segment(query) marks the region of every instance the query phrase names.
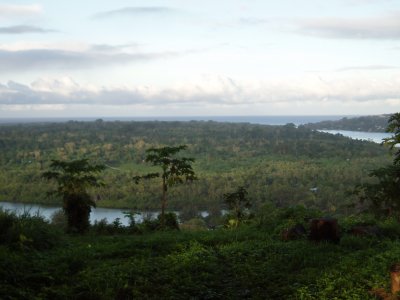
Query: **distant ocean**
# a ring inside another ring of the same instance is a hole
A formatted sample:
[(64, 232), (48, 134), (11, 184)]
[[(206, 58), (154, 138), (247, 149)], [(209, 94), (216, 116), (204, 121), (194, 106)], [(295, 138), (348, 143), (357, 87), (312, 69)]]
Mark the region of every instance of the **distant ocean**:
[(351, 117), (353, 116), (337, 115), (330, 116), (170, 116), (166, 117), (160, 116), (132, 117), (90, 117), (84, 118), (80, 117), (46, 118), (0, 118), (0, 124), (33, 123), (56, 122), (64, 122), (72, 120), (79, 121), (93, 121), (97, 119), (101, 119), (105, 121), (117, 121), (115, 120), (124, 121), (214, 121), (219, 122), (242, 123), (247, 123), (267, 125), (284, 125), (288, 123), (292, 123), (298, 125), (309, 123), (313, 123), (328, 120), (338, 120), (344, 117)]

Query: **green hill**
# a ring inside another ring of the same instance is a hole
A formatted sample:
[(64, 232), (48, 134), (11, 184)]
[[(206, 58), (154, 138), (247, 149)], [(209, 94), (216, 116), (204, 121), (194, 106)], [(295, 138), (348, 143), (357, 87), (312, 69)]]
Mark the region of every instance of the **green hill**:
[(385, 132), (387, 126), (388, 120), (390, 115), (375, 115), (371, 116), (365, 116), (348, 118), (346, 117), (336, 121), (323, 121), (315, 123), (310, 123), (303, 125), (307, 128), (318, 130), (346, 130), (351, 131), (374, 132)]
[(43, 203), (60, 203), (58, 199), (45, 197), (50, 185), (41, 179), (41, 173), (47, 169), (51, 159), (73, 159), (86, 157), (96, 162), (105, 163), (109, 168), (102, 174), (106, 187), (98, 191), (98, 206), (115, 207), (136, 207), (140, 209), (157, 209), (159, 204), (159, 183), (150, 180), (141, 185), (133, 185), (132, 177), (152, 170), (144, 161), (145, 150), (154, 146), (187, 144), (189, 149), (184, 155), (196, 157), (194, 168), (200, 179), (194, 183), (173, 188), (170, 192), (169, 207), (174, 209), (211, 210), (220, 210), (222, 195), (233, 190), (239, 185), (246, 186), (257, 207), (266, 202), (281, 206), (299, 204), (331, 211), (346, 209), (356, 199), (348, 193), (358, 182), (366, 180), (368, 171), (389, 161), (385, 150), (376, 144), (313, 131), (303, 126), (297, 128), (292, 124), (276, 126), (206, 122), (106, 122), (99, 120), (95, 122), (79, 122), (7, 125), (0, 126), (0, 200)]

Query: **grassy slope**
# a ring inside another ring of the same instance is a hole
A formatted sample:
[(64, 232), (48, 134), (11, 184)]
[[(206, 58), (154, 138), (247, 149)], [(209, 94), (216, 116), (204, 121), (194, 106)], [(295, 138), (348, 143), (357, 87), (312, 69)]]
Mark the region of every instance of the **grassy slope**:
[(61, 244), (51, 250), (35, 251), (10, 250), (0, 246), (0, 294), (2, 299), (187, 299), (276, 299), (373, 299), (367, 292), (374, 287), (388, 287), (388, 266), (400, 257), (400, 241), (369, 239), (345, 236), (339, 245), (322, 243), (315, 244), (305, 240), (285, 242), (261, 229), (253, 228), (244, 228), (236, 231), (224, 230), (201, 232), (163, 232), (138, 236), (102, 236), (66, 237)]

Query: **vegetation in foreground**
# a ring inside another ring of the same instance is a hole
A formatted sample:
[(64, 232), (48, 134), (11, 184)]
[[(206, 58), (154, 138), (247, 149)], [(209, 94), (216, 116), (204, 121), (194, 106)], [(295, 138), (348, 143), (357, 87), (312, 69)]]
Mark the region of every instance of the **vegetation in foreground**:
[[(232, 210), (226, 219), (226, 227), (214, 231), (202, 230), (200, 225), (196, 231), (180, 231), (174, 214), (166, 214), (155, 220), (147, 220), (138, 226), (131, 217), (130, 227), (122, 227), (117, 219), (113, 224), (98, 223), (90, 227), (87, 235), (68, 235), (62, 232), (60, 225), (50, 224), (39, 216), (17, 215), (0, 209), (0, 296), (5, 299), (247, 299), (374, 299), (373, 290), (388, 289), (388, 268), (400, 258), (400, 239), (398, 194), (400, 151), (395, 148), (400, 136), (400, 113), (390, 117), (391, 126), (395, 136), (386, 141), (394, 153), (393, 165), (371, 172), (379, 181), (360, 185), (358, 192), (362, 192), (372, 209), (378, 203), (381, 208), (390, 210), (383, 219), (363, 214), (341, 218), (342, 237), (340, 241), (335, 228), (335, 244), (308, 241), (306, 233), (287, 235), (292, 228), (304, 228), (310, 219), (320, 216), (320, 212), (302, 207), (277, 208), (265, 203), (255, 216), (247, 212), (251, 203), (245, 188), (241, 186), (234, 192), (224, 194), (224, 200)], [(56, 172), (47, 177), (57, 179), (65, 175)], [(58, 181), (61, 191), (64, 184), (70, 189), (68, 182)], [(87, 193), (84, 186), (76, 191), (83, 194)], [(68, 211), (64, 208), (68, 221), (70, 227)], [(321, 227), (324, 232), (328, 234), (327, 227)], [(66, 203), (71, 194), (67, 193)]]
[[(118, 228), (117, 224), (107, 226), (115, 227), (113, 231), (93, 226), (87, 236), (63, 234), (55, 225), (49, 224), (38, 217), (23, 216), (19, 218), (6, 212), (0, 214), (1, 229), (0, 236), (0, 299), (375, 299), (369, 292), (377, 288), (389, 288), (389, 266), (400, 257), (400, 231), (397, 220), (387, 219), (379, 221), (368, 215), (341, 219), (342, 238), (339, 244), (315, 243), (304, 237), (296, 240), (282, 241), (281, 230), (319, 213), (301, 207), (284, 209), (265, 207), (252, 222), (234, 229), (227, 228), (209, 231), (151, 231), (147, 225), (135, 225), (139, 230), (134, 234), (129, 228)], [(354, 224), (366, 224), (379, 226), (379, 233), (365, 236), (354, 236), (348, 232)]]

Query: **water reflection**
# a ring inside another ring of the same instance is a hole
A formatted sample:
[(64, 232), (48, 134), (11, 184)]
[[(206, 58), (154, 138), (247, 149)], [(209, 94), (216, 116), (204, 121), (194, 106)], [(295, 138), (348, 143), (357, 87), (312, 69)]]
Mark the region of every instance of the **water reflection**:
[[(61, 207), (39, 205), (37, 204), (16, 203), (10, 202), (0, 202), (0, 205), (3, 209), (13, 211), (19, 214), (26, 212), (32, 215), (38, 214), (44, 217), (45, 219), (50, 220), (52, 215), (57, 211), (61, 209)], [(92, 224), (96, 221), (99, 221), (105, 218), (109, 224), (119, 217), (121, 223), (125, 226), (129, 225), (129, 219), (125, 216), (124, 212), (130, 211), (127, 209), (122, 209), (100, 208), (92, 208), (92, 211), (90, 215), (90, 221)], [(157, 216), (159, 212), (142, 212), (139, 214), (135, 214), (135, 222), (139, 223), (143, 221), (143, 218), (149, 217), (153, 218)]]
[[(51, 220), (52, 215), (57, 211), (61, 209), (61, 207), (55, 206), (48, 206), (37, 204), (18, 203), (10, 202), (0, 202), (0, 207), (6, 210), (14, 211), (18, 214), (29, 213), (30, 215), (34, 215), (38, 214), (42, 216), (47, 220)], [(105, 218), (108, 223), (112, 223), (115, 219), (120, 218), (120, 223), (124, 226), (129, 226), (129, 218), (127, 218), (125, 213), (131, 211), (128, 209), (98, 208), (92, 208), (90, 216), (90, 223), (93, 225), (95, 221), (99, 221)], [(136, 223), (141, 223), (145, 219), (149, 218), (152, 219), (156, 218), (159, 213), (158, 211), (143, 211), (135, 214), (134, 217)], [(206, 210), (199, 213), (203, 217), (207, 217), (209, 214)], [(227, 212), (222, 209), (221, 213), (224, 214)], [(175, 211), (174, 212), (179, 216), (179, 212)]]

